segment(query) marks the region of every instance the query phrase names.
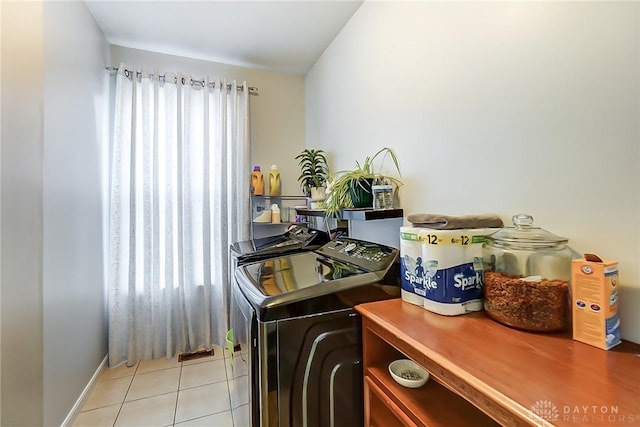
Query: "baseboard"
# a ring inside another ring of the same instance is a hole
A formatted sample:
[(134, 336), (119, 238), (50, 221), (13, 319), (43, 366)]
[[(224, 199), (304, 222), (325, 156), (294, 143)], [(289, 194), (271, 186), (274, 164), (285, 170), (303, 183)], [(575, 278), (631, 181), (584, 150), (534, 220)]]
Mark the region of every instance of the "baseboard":
[(85, 400), (88, 396), (93, 388), (98, 379), (100, 375), (107, 365), (108, 355), (104, 357), (104, 358), (93, 375), (89, 382), (85, 387), (81, 394), (65, 419), (62, 423), (60, 427), (70, 427), (75, 419)]

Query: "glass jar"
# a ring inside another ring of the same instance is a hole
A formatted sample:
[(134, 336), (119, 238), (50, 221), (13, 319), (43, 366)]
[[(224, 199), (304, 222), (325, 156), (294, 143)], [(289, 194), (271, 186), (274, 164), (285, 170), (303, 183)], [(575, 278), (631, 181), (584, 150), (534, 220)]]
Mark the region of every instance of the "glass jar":
[(372, 185), (371, 189), (373, 194), (373, 209), (377, 210), (382, 209), (393, 209), (393, 187), (390, 185)]
[(506, 227), (488, 236), (483, 246), (483, 257), (486, 265), (484, 276), (485, 287), (484, 306), (489, 316), (500, 323), (525, 330), (546, 332), (564, 330), (568, 327), (570, 318), (570, 307), (569, 282), (571, 275), (571, 251), (567, 244), (568, 240), (537, 227), (533, 227), (533, 219), (530, 215), (520, 214), (513, 217), (513, 227)]

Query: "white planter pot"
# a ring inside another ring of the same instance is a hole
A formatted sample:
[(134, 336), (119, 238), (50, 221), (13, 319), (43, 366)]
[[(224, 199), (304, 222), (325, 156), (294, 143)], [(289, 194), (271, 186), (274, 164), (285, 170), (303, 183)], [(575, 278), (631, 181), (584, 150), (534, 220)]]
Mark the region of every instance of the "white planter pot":
[(312, 202), (313, 201), (322, 201), (326, 199), (326, 187), (311, 187), (310, 192)]

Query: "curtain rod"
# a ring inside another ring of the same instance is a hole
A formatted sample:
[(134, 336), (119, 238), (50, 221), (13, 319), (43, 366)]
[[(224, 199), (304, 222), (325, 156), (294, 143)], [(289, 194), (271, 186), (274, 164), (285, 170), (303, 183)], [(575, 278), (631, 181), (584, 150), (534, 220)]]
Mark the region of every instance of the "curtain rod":
[[(197, 84), (204, 88), (205, 84), (205, 80), (195, 80), (191, 77), (190, 82), (191, 85)], [(258, 95), (258, 88), (250, 86), (248, 88), (250, 95)], [(118, 71), (120, 67), (107, 66), (106, 69), (111, 72)], [(130, 76), (135, 72), (125, 68), (124, 72), (126, 77)], [(165, 82), (165, 74), (159, 74), (157, 78)], [(140, 77), (143, 73), (139, 71), (135, 71), (136, 77)], [(215, 88), (215, 83), (210, 81), (209, 86), (211, 88)], [(238, 90), (243, 90), (243, 86), (238, 85), (236, 88)], [(227, 88), (229, 91), (232, 87), (232, 84), (227, 84)], [(186, 80), (183, 76), (182, 81), (183, 84), (187, 83)], [(149, 73), (150, 78), (154, 76), (153, 73)], [(174, 83), (178, 82), (177, 81), (177, 77), (174, 78)]]

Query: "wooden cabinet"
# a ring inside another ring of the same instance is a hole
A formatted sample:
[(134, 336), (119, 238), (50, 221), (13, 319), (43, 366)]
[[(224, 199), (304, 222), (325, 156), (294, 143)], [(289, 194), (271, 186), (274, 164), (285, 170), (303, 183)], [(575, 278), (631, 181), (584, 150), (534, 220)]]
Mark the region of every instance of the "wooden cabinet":
[[(358, 305), (355, 309), (363, 316), (363, 353), (365, 388), (365, 418), (367, 426), (521, 426), (627, 425), (640, 422), (640, 346), (626, 342), (608, 352), (573, 340), (567, 334), (543, 334), (520, 331), (495, 323), (482, 312), (452, 317), (438, 315), (398, 299)], [(417, 389), (404, 388), (394, 381), (388, 372), (388, 364), (399, 357), (412, 359), (430, 372), (431, 376), (425, 387)]]

